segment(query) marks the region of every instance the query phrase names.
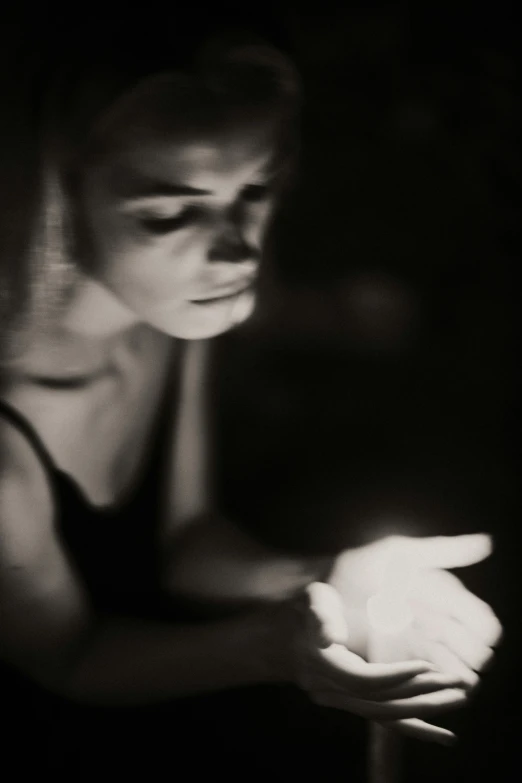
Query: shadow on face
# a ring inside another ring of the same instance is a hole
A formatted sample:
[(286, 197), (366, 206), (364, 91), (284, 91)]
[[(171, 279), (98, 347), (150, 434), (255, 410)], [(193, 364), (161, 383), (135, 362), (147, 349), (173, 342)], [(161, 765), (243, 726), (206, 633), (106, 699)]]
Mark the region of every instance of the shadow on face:
[(175, 75), (162, 76), (140, 86), (109, 114), (97, 130), (89, 165), (84, 166), (80, 189), (81, 220), (88, 238), (87, 267), (114, 295), (141, 320), (173, 336), (189, 339), (205, 338), (219, 334), (247, 318), (255, 307), (255, 287), (264, 237), (279, 190), (283, 170), (280, 139), (281, 118), (273, 106), (247, 104), (205, 89), (193, 80)]

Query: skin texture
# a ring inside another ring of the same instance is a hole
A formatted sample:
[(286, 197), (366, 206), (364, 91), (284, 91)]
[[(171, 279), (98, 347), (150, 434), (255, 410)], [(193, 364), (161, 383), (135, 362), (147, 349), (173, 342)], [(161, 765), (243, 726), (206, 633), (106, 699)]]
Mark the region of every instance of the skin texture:
[[(194, 340), (216, 336), (248, 317), (255, 304), (254, 286), (259, 266), (262, 242), (278, 192), (273, 180), (274, 145), (272, 123), (246, 115), (232, 124), (220, 118), (182, 130), (175, 124), (152, 131), (144, 109), (140, 133), (123, 133), (116, 147), (89, 166), (79, 184), (78, 218), (87, 241), (82, 258), (84, 279), (57, 329), (52, 352), (41, 343), (25, 363), (26, 376), (36, 371), (59, 378), (72, 371), (85, 376), (85, 386), (65, 393), (39, 389), (23, 380), (11, 386), (9, 398), (36, 426), (57, 463), (72, 473), (84, 490), (103, 501), (114, 500), (115, 484), (107, 479), (121, 475), (124, 464), (132, 486), (132, 466), (114, 456), (135, 454), (147, 438), (142, 431), (125, 440), (130, 424), (144, 420), (143, 399), (154, 410), (163, 378), (157, 367), (167, 361), (166, 340), (172, 336)], [(345, 614), (372, 592), (364, 579), (382, 563), (378, 545), (340, 556), (330, 585), (312, 583), (301, 602), (270, 606), (268, 612), (192, 629), (146, 623), (110, 624), (93, 632), (88, 600), (54, 532), (52, 501), (38, 462), (25, 443), (11, 443), (10, 454), (18, 454), (19, 464), (6, 465), (0, 489), (2, 535), (11, 541), (12, 558), (0, 564), (6, 607), (25, 607), (3, 623), (4, 640), (14, 661), (40, 659), (43, 644), (51, 670), (61, 658), (72, 661), (66, 682), (61, 668), (49, 681), (81, 700), (105, 703), (133, 703), (256, 682), (286, 679), (299, 684), (317, 704), (344, 709), (374, 720), (395, 721), (395, 728), (437, 741), (448, 741), (448, 732), (418, 721), (464, 702), (471, 684), (462, 673), (435, 661), (429, 644), (409, 650), (405, 660), (395, 663), (368, 663), (349, 646), (356, 621)], [(411, 600), (417, 600), (419, 629), (425, 617), (437, 616), (424, 627), (439, 629), (440, 644), (461, 660), (466, 672), (479, 670), (496, 638), (492, 620), (486, 634), (475, 633), (474, 654), (469, 645), (477, 612), (464, 611), (474, 600), (457, 579), (448, 605), (434, 606), (429, 582), (419, 580)], [(216, 523), (188, 552), (197, 566), (205, 552), (205, 579), (212, 575), (212, 558), (216, 554), (215, 584), (202, 586), (218, 597), (223, 585), (220, 570), (230, 557), (246, 587), (267, 582), (263, 569), (273, 555)], [(489, 552), (463, 559), (459, 542), (449, 546), (446, 559), (429, 540), (425, 552), (433, 552), (431, 568), (443, 569), (481, 560)], [(303, 593), (303, 572), (291, 562), (280, 598), (286, 598), (293, 585)], [(196, 567), (192, 585), (188, 554), (186, 593), (202, 591), (201, 574)], [(184, 195), (165, 196), (160, 189), (184, 188)], [(38, 650), (28, 649), (38, 620)], [(90, 644), (76, 657), (84, 633)], [(456, 605), (464, 608), (457, 619), (451, 614)], [(419, 649), (424, 660), (411, 660)], [(12, 430), (1, 437), (14, 439)], [(154, 378), (156, 399), (150, 392)]]
[[(247, 115), (232, 125), (220, 120), (204, 123), (200, 115), (190, 130), (181, 131), (176, 125), (150, 132), (145, 121), (135, 133), (123, 134), (118, 153), (92, 167), (84, 180), (82, 194), (83, 220), (92, 241), (92, 262), (97, 278), (133, 316), (168, 335), (192, 339), (211, 338), (250, 316), (255, 301), (254, 286), (260, 261), (262, 240), (272, 212), (277, 189), (270, 174), (274, 158), (273, 129), (268, 121), (250, 122)], [(400, 731), (445, 744), (455, 739), (451, 733), (422, 719), (465, 703), (502, 632), (494, 614), (444, 569), (480, 562), (491, 550), (491, 541), (485, 536), (456, 539), (428, 539), (417, 544), (408, 539), (385, 541), (339, 556), (328, 585), (316, 582), (307, 588), (297, 614), (293, 607), (274, 628), (279, 660), (273, 668), (299, 684), (319, 705), (342, 709), (392, 725)], [(407, 599), (414, 609), (414, 627), (408, 631), (402, 662), (365, 662), (364, 657), (367, 632), (366, 601), (379, 587), (368, 583), (368, 574), (382, 572), (382, 560), (388, 546), (416, 563), (416, 576)], [(185, 594), (210, 592), (217, 600), (225, 588), (220, 573), (244, 569), (245, 579), (237, 578), (246, 599), (257, 574), (278, 558), (220, 527), (217, 519), (209, 532), (199, 530), (192, 549), (179, 542), (175, 572), (186, 574)], [(303, 592), (302, 575), (292, 562), (288, 568), (290, 588), (283, 578), (282, 600), (295, 582), (296, 591)], [(176, 196), (159, 195), (158, 181), (168, 187), (190, 187), (194, 192)], [(205, 565), (203, 577), (199, 565), (203, 552)]]
[[(84, 180), (82, 196), (83, 217), (92, 245), (95, 275), (133, 314), (153, 327), (174, 337), (197, 339), (215, 336), (247, 318), (252, 312), (255, 302), (254, 288), (260, 262), (262, 241), (272, 212), (275, 188), (271, 168), (273, 152), (267, 127), (247, 124), (239, 127), (213, 127), (194, 133), (176, 131), (167, 139), (132, 139), (122, 151), (88, 170)], [(184, 195), (170, 195), (167, 191), (177, 186), (194, 189)]]

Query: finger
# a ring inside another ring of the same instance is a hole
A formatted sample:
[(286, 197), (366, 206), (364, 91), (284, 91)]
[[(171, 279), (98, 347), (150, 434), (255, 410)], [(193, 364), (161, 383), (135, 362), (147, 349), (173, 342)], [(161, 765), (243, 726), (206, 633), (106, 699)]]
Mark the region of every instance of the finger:
[(480, 681), (478, 674), (468, 666), (456, 655), (444, 645), (427, 638), (424, 634), (412, 629), (410, 633), (410, 643), (412, 651), (417, 655), (422, 655), (425, 659), (429, 661), (441, 672), (448, 675), (452, 675), (459, 679), (463, 687), (469, 690), (476, 689)]
[(487, 534), (482, 533), (477, 534), (454, 536), (441, 536), (425, 538), (404, 538), (405, 549), (414, 563), (420, 567), (449, 569), (468, 566), (482, 561), (492, 553), (493, 549), (492, 537)]
[(348, 627), (345, 616), (343, 602), (338, 592), (329, 584), (315, 582), (307, 587), (306, 592), (308, 600), (308, 628), (314, 642), (321, 648), (327, 647), (333, 644), (346, 644), (348, 640)]
[[(437, 672), (429, 672), (409, 679), (398, 685), (391, 687), (384, 687), (373, 688), (366, 683), (362, 685), (352, 684), (350, 688), (354, 695), (375, 701), (387, 701), (411, 697), (449, 688), (462, 688), (464, 684), (460, 677)], [(339, 681), (327, 676), (320, 675), (313, 678), (313, 689), (325, 691), (339, 689)]]
[(482, 671), (491, 664), (494, 654), (493, 650), (480, 639), (454, 618), (435, 613), (425, 612), (417, 621), (422, 630), (431, 640), (441, 643), (458, 656), (465, 665), (477, 672)]
[(467, 698), (464, 691), (456, 689), (447, 689), (436, 693), (400, 700), (394, 700), (387, 702), (379, 702), (363, 699), (337, 691), (314, 692), (311, 697), (314, 702), (320, 705), (348, 711), (373, 720), (389, 720), (405, 718), (419, 718), (426, 717), (463, 706)]
[(455, 575), (444, 571), (434, 571), (418, 582), (415, 588), (413, 603), (421, 602), (433, 610), (450, 615), (459, 621), (489, 646), (494, 647), (500, 643), (502, 636), (502, 627), (497, 617), (489, 605), (481, 599), (469, 591)]
[(420, 675), (400, 685), (391, 688), (381, 689), (370, 694), (366, 697), (379, 701), (387, 701), (408, 698), (429, 693), (451, 688), (462, 688), (463, 684), (461, 678), (457, 676), (434, 672)]
[(429, 741), (448, 746), (454, 745), (457, 741), (456, 735), (452, 732), (442, 727), (436, 726), (416, 718), (402, 719), (396, 721), (384, 722), (382, 725), (398, 731), (408, 736), (425, 741)]
[(363, 688), (370, 690), (398, 685), (422, 673), (433, 670), (433, 665), (428, 662), (422, 660), (393, 663), (369, 663), (341, 645), (333, 645), (317, 652), (316, 661), (320, 669), (319, 673), (323, 676), (331, 679), (342, 687)]

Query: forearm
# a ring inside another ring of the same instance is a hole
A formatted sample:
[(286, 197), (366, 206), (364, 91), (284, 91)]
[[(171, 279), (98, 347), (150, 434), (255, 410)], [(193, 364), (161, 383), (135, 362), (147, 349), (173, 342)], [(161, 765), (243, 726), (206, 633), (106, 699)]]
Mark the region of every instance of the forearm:
[(290, 556), (276, 551), (253, 539), (248, 533), (219, 516), (209, 515), (192, 523), (178, 536), (166, 542), (163, 559), (163, 585), (165, 590), (175, 596), (205, 602), (211, 607), (220, 604), (226, 607), (254, 601), (277, 601), (285, 599), (300, 591), (310, 582), (327, 578), (333, 558), (319, 557)]
[(268, 550), (228, 523), (215, 517), (203, 520), (166, 548), (163, 568), (165, 592), (179, 599), (192, 599), (211, 616), (213, 609), (258, 605), (259, 609), (250, 609), (216, 621), (190, 625), (121, 619), (101, 622), (70, 668), (65, 688), (65, 696), (84, 703), (115, 705), (147, 704), (185, 696), (285, 679), (279, 672), (275, 637), (272, 627), (272, 609), (325, 572), (326, 558), (285, 558)]
[(120, 619), (102, 622), (71, 668), (65, 688), (65, 695), (73, 700), (93, 704), (118, 706), (147, 704), (170, 699), (282, 679), (273, 664), (270, 614), (264, 610), (210, 623), (189, 625)]

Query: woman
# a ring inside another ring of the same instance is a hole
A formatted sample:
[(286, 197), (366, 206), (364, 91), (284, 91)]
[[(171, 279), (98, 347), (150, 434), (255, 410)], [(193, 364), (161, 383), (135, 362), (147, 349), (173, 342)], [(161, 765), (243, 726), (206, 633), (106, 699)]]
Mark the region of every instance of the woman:
[[(418, 719), (463, 703), (500, 632), (491, 611), (461, 587), (453, 587), (461, 628), (460, 642), (444, 642), (458, 665), (434, 672), (440, 662), (429, 645), (419, 646), (423, 659), (387, 665), (367, 664), (346, 646), (345, 609), (357, 628), (356, 601), (375, 587), (365, 583), (371, 564), (380, 566), (382, 549), (369, 547), (340, 557), (331, 580), (340, 592), (313, 580), (327, 576), (324, 561), (298, 561), (276, 555), (212, 513), (205, 472), (204, 411), (206, 340), (244, 321), (253, 312), (262, 243), (292, 162), (292, 134), (298, 94), (296, 75), (286, 58), (266, 43), (230, 35), (209, 39), (212, 24), (194, 16), (147, 37), (145, 29), (95, 24), (70, 46), (39, 29), (39, 39), (52, 43), (39, 65), (38, 191), (27, 249), (15, 270), (12, 255), (3, 255), (4, 277), (13, 279), (7, 306), (27, 282), (23, 314), (12, 315), (2, 371), (0, 510), (0, 650), (5, 663), (65, 701), (106, 706), (145, 705), (256, 684), (286, 682), (297, 684), (316, 702), (380, 720), (393, 720), (399, 729), (445, 743), (453, 735)], [(487, 555), (488, 541), (473, 538), (445, 550), (425, 548), (431, 568), (468, 564)], [(461, 555), (462, 543), (475, 548)], [(209, 619), (217, 607), (224, 614)]]

